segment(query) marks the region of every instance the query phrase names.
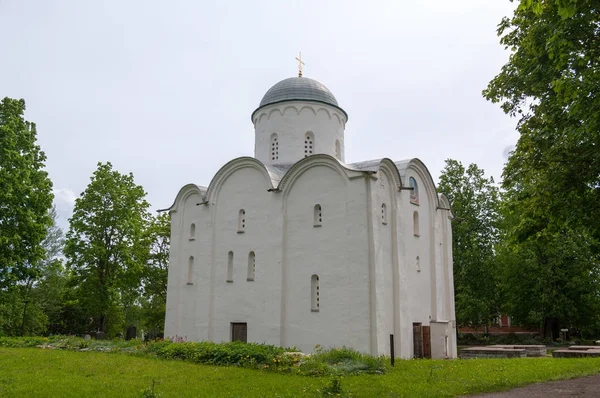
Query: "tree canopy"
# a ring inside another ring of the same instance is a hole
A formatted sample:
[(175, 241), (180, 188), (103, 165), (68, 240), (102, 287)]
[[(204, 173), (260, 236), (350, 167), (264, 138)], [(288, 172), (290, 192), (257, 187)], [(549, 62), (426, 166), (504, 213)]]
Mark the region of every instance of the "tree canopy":
[(448, 159), (440, 177), (439, 191), (444, 193), (450, 200), (455, 217), (453, 223), (453, 254), (455, 287), (456, 315), (459, 324), (488, 325), (493, 317), (498, 315), (498, 286), (494, 248), (499, 238), (498, 221), (499, 191), (492, 177), (486, 178), (483, 170), (471, 163), (466, 169), (459, 161)]
[(121, 321), (123, 301), (136, 299), (139, 280), (148, 256), (148, 245), (144, 235), (150, 219), (144, 188), (134, 183), (133, 174), (123, 175), (113, 169), (111, 163), (99, 163), (97, 170), (93, 173), (90, 183), (80, 197), (76, 200), (65, 245), (65, 254), (67, 258), (67, 265), (73, 274), (72, 281), (77, 290), (77, 299), (86, 314), (93, 319), (99, 330), (106, 331), (108, 317), (113, 323), (108, 326), (118, 325)]
[(53, 198), (51, 181), (44, 169), (46, 157), (44, 153), (36, 143), (37, 135), (35, 124), (24, 119), (25, 101), (5, 98), (0, 103), (0, 288), (11, 286), (20, 281), (24, 281), (36, 275), (38, 262), (44, 258), (44, 248), (42, 243), (52, 222), (49, 212)]
[(543, 326), (547, 337), (557, 337), (558, 327), (593, 327), (597, 322), (599, 288), (598, 283), (600, 222), (600, 145), (600, 4), (595, 0), (521, 0), (512, 17), (503, 19), (498, 28), (501, 44), (511, 51), (510, 60), (482, 93), (489, 100), (500, 105), (506, 113), (518, 119), (519, 140), (504, 169), (503, 228), (502, 244), (499, 249), (508, 307), (516, 321), (534, 326)]

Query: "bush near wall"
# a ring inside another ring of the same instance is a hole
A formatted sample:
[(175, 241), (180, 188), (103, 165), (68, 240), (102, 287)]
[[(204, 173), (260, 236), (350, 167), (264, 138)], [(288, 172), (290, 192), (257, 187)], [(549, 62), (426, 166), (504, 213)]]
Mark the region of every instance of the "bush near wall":
[(324, 349), (318, 346), (312, 355), (306, 355), (293, 348), (283, 348), (265, 344), (234, 342), (222, 343), (206, 342), (175, 342), (168, 340), (157, 340), (146, 343), (140, 340), (87, 340), (79, 337), (67, 336), (53, 336), (51, 337), (8, 337), (0, 338), (0, 347), (18, 348), (37, 347), (48, 349), (57, 349), (77, 351), (89, 351), (114, 352), (155, 357), (168, 360), (176, 360), (216, 366), (233, 366), (299, 374), (309, 376), (343, 375), (358, 374), (384, 374), (388, 369), (385, 357), (374, 357), (360, 353), (348, 347)]

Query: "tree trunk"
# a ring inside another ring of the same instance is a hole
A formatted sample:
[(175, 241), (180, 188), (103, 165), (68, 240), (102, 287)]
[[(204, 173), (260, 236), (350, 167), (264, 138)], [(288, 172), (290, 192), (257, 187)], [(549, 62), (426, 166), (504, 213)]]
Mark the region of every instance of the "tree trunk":
[(559, 323), (557, 318), (553, 317), (547, 317), (544, 321), (544, 337), (547, 338), (551, 339), (553, 342), (559, 335)]

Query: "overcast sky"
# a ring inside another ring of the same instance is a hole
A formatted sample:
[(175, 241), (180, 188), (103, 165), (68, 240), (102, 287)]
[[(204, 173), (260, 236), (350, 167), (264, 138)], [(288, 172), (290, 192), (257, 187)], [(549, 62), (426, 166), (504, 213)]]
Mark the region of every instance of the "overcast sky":
[(0, 0), (0, 97), (25, 98), (27, 105), (26, 118), (37, 123), (39, 143), (48, 156), (46, 164), (55, 189), (56, 201), (64, 227), (75, 198), (85, 189), (98, 161), (110, 161), (122, 173), (133, 172), (137, 183), (144, 187), (154, 210), (170, 206), (179, 189), (188, 182), (207, 185), (217, 170), (228, 161), (238, 156), (253, 156), (254, 132), (250, 117), (266, 91), (279, 80), (297, 75), (296, 55), (301, 50), (306, 64), (303, 75), (325, 83), (349, 116), (345, 134), (346, 162), (388, 157), (396, 160), (417, 157), (424, 161), (436, 181), (447, 157), (479, 165), (499, 181), (508, 148), (516, 143), (515, 121), (482, 97), (481, 92), (508, 59), (508, 54), (498, 42), (495, 29), (503, 16), (511, 15), (514, 4), (507, 0), (396, 0), (206, 1), (180, 0), (160, 1)]

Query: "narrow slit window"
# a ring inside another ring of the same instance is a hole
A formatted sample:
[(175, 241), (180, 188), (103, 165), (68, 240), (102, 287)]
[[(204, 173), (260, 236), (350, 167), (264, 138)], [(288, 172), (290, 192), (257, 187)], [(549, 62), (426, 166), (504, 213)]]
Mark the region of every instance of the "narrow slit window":
[(229, 251), (228, 256), (227, 276), (227, 282), (232, 283), (233, 281), (233, 267), (234, 255), (233, 251)]
[(192, 223), (190, 226), (190, 233), (189, 240), (194, 240), (195, 238), (196, 228), (195, 223)]
[(305, 136), (304, 149), (304, 157), (308, 157), (308, 156), (313, 154), (314, 153), (315, 143), (314, 134), (311, 132), (307, 132)]
[(238, 215), (238, 233), (244, 233), (246, 226), (246, 213), (244, 209), (240, 209)]
[(335, 155), (337, 159), (341, 160), (341, 145), (339, 140), (336, 140), (335, 145)]
[(270, 145), (271, 157), (272, 161), (280, 159), (278, 153), (279, 149), (279, 145), (278, 136), (275, 132), (271, 137), (271, 143), (270, 141), (271, 147)]
[(320, 204), (316, 204), (314, 207), (314, 218), (313, 223), (314, 227), (320, 227), (322, 224), (322, 219), (323, 221), (322, 214), (322, 209)]
[(381, 216), (382, 224), (387, 225), (388, 222), (387, 217), (387, 207), (385, 203), (383, 203), (381, 207)]
[(417, 272), (421, 272), (420, 259), (418, 255), (416, 258), (416, 264), (415, 262)]
[(256, 260), (254, 251), (251, 251), (248, 256), (248, 264), (247, 281), (254, 281), (255, 277)]
[(320, 303), (319, 280), (319, 276), (315, 274), (311, 276), (311, 310), (314, 312), (318, 312), (320, 308)]
[(194, 265), (194, 257), (192, 256), (189, 257), (188, 266), (187, 281), (187, 285), (193, 285), (193, 281)]
[(419, 237), (420, 236), (419, 229), (419, 215), (417, 211), (414, 211), (413, 216), (413, 233), (415, 237)]

